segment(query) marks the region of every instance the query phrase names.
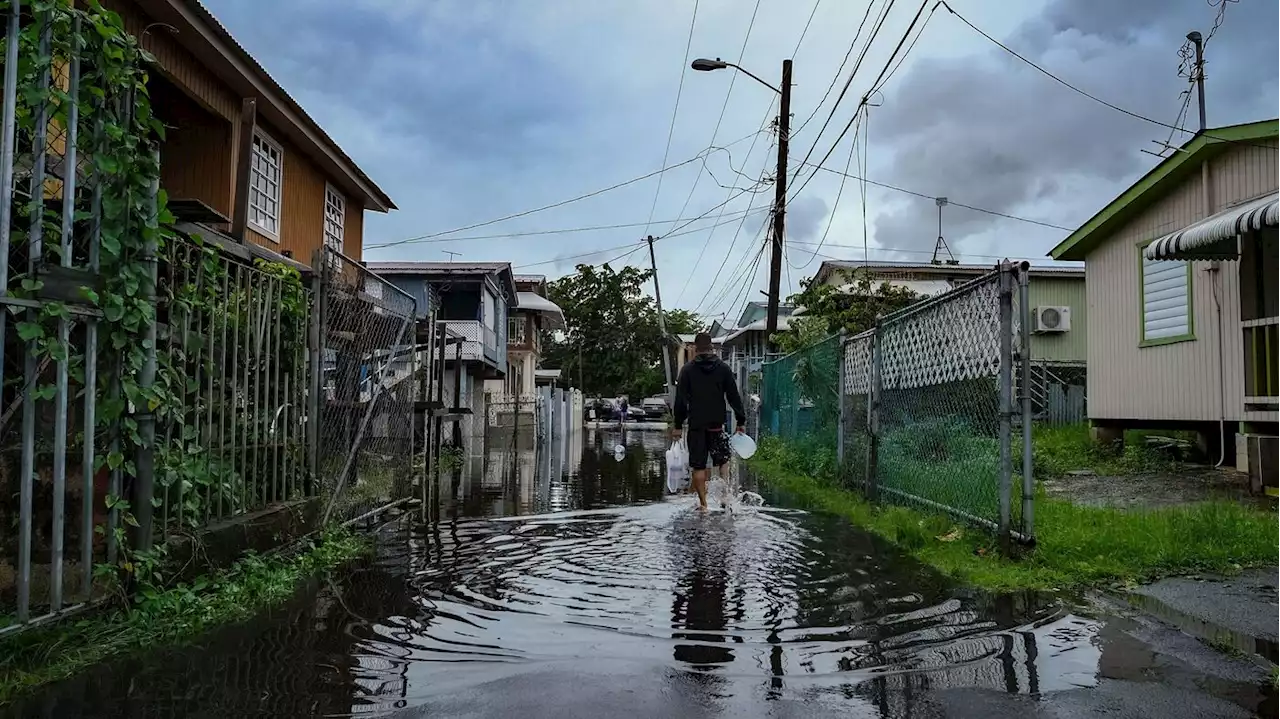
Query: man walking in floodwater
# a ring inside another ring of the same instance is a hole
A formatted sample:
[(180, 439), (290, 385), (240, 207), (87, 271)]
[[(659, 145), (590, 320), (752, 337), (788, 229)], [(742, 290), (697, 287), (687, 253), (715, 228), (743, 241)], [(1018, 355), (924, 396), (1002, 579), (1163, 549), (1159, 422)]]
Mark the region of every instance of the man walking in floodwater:
[(715, 353), (710, 334), (703, 332), (695, 336), (695, 357), (681, 369), (678, 376), (675, 401), (673, 437), (679, 439), (686, 421), (688, 425), (687, 441), (693, 488), (698, 493), (700, 509), (705, 510), (707, 506), (708, 457), (714, 451), (717, 467), (727, 462), (728, 456), (721, 457), (723, 444), (727, 442), (724, 425), (726, 400), (733, 411), (736, 423), (736, 432), (744, 432), (746, 417), (744, 407), (732, 371)]

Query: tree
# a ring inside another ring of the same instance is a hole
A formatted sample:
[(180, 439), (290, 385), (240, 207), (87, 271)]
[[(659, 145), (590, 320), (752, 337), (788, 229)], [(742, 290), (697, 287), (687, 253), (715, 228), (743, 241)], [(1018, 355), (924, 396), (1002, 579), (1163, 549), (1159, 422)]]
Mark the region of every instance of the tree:
[[(564, 333), (544, 338), (543, 366), (561, 369), (567, 381), (580, 386), (586, 394), (593, 396), (615, 396), (621, 394), (639, 398), (662, 392), (664, 381), (662, 366), (662, 337), (658, 327), (656, 305), (653, 298), (643, 292), (643, 285), (653, 278), (653, 272), (628, 266), (616, 271), (606, 263), (602, 266), (579, 265), (574, 273), (549, 283), (547, 295), (563, 309), (567, 328)], [(686, 310), (664, 311), (669, 341), (677, 334), (696, 332), (701, 328), (701, 319)]]
[(911, 290), (884, 282), (874, 284), (869, 273), (863, 270), (853, 271), (842, 269), (836, 271), (837, 284), (848, 283), (842, 288), (827, 282), (817, 282), (812, 277), (801, 281), (802, 292), (790, 297), (788, 301), (805, 308), (804, 314), (790, 318), (788, 330), (776, 336), (775, 341), (783, 352), (794, 352), (844, 329), (851, 335), (865, 331), (873, 327), (878, 317), (906, 307), (921, 299), (920, 295)]

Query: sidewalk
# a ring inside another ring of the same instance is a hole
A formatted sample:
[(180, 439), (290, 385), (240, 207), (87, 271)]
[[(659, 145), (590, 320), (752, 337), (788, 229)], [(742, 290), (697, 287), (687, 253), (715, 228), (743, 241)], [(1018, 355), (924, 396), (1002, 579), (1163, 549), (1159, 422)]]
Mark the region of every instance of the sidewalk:
[(1180, 577), (1164, 579), (1129, 592), (1127, 598), (1133, 606), (1140, 608), (1219, 649), (1259, 655), (1274, 664), (1277, 660), (1277, 618), (1280, 607), (1277, 597), (1277, 589), (1279, 568), (1273, 566), (1247, 571), (1236, 577)]

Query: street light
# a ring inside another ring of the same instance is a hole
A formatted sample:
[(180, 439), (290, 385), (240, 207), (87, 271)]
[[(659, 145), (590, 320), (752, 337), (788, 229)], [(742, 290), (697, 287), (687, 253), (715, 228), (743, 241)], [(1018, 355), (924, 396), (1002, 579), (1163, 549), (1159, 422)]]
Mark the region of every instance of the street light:
[(792, 59), (783, 60), (781, 90), (742, 67), (719, 59), (697, 58), (690, 64), (694, 71), (709, 71), (734, 68), (781, 95), (778, 123), (778, 157), (775, 187), (774, 225), (773, 229), (766, 339), (772, 336), (777, 330), (782, 253), (785, 224), (787, 168), (787, 159), (789, 144), (790, 103), (792, 66)]
[[(691, 68), (697, 71), (707, 72), (717, 70), (729, 68), (733, 68), (745, 74), (763, 85), (780, 94), (788, 94), (742, 67), (735, 64), (726, 62), (718, 58), (714, 60), (703, 58), (697, 58), (691, 64)], [(784, 64), (789, 67), (791, 61), (787, 60)], [(784, 75), (787, 71), (784, 67)]]

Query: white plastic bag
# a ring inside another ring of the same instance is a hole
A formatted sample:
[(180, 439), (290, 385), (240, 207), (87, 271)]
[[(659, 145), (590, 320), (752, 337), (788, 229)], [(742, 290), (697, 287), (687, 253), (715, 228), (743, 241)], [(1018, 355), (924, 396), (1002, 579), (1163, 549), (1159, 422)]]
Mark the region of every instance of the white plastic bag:
[(667, 471), (667, 488), (670, 493), (676, 493), (689, 486), (690, 479), (688, 462), (689, 458), (687, 445), (684, 440), (678, 440), (672, 444), (666, 453)]

